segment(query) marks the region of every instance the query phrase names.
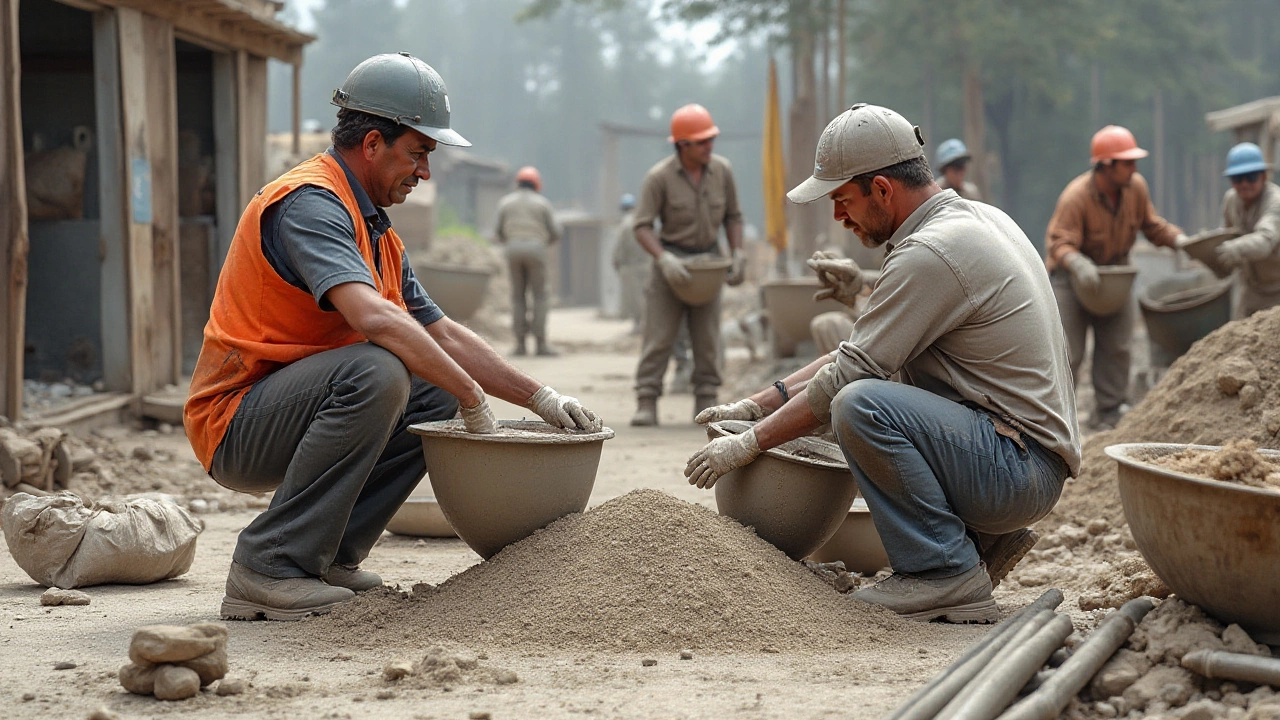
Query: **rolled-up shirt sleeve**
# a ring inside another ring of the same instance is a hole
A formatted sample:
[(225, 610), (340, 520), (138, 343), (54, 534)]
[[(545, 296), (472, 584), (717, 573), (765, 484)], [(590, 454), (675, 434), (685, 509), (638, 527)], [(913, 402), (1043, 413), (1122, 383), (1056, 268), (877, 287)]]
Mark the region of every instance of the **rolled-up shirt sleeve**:
[(1182, 230), (1159, 215), (1150, 197), (1149, 189), (1144, 181), (1139, 177), (1135, 177), (1133, 181), (1136, 190), (1142, 194), (1141, 202), (1144, 209), (1140, 228), (1144, 236), (1153, 244), (1159, 246), (1174, 247), (1177, 237), (1182, 234)]
[(635, 214), (633, 228), (646, 227), (652, 229), (661, 211), (663, 195), (660, 178), (651, 172), (644, 180)]
[(731, 171), (726, 165), (726, 205), (723, 226), (727, 232), (730, 227), (734, 225), (740, 225), (743, 221), (736, 188), (736, 182)]
[(1046, 254), (1049, 260), (1049, 269), (1061, 266), (1065, 257), (1082, 249), (1085, 220), (1085, 210), (1082, 200), (1069, 193), (1064, 193), (1059, 199), (1046, 231)]

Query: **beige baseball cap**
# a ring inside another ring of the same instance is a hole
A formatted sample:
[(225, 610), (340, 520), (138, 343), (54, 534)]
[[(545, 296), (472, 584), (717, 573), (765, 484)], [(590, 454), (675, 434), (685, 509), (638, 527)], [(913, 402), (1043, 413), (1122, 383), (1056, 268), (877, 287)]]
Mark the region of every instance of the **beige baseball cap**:
[(818, 142), (813, 175), (786, 194), (793, 203), (804, 204), (819, 200), (855, 176), (881, 169), (908, 160), (925, 156), (924, 139), (918, 127), (914, 126), (898, 113), (885, 107), (858, 103), (832, 120), (824, 130)]

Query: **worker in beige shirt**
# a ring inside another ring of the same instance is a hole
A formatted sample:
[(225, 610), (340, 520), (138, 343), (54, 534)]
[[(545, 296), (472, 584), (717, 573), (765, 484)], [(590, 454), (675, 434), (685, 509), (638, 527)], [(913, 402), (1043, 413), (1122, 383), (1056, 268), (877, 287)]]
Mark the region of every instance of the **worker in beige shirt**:
[[(1033, 545), (1037, 535), (1027, 527), (1051, 511), (1068, 476), (1079, 472), (1081, 452), (1066, 345), (1049, 281), (1038, 253), (1016, 223), (995, 207), (966, 200), (934, 183), (919, 130), (888, 108), (858, 104), (829, 123), (819, 140), (813, 176), (787, 195), (799, 204), (830, 196), (836, 217), (868, 247), (886, 246), (883, 268), (849, 337), (838, 350), (749, 398), (706, 410), (697, 421), (759, 420), (749, 431), (712, 440), (690, 460), (684, 474), (699, 487), (710, 487), (724, 474), (752, 462), (760, 453), (830, 422), (888, 554), (894, 575), (852, 595), (913, 619), (990, 622), (1000, 618), (991, 589)], [(834, 298), (855, 298), (862, 282), (857, 272), (832, 274), (839, 261), (828, 259), (819, 282), (844, 285)]]
[(976, 184), (967, 180), (967, 170), (971, 155), (962, 141), (956, 138), (950, 138), (939, 145), (935, 154), (935, 167), (939, 174), (937, 182), (942, 189), (953, 189), (964, 199), (975, 201), (984, 201), (981, 193)]
[(1240, 292), (1235, 313), (1237, 317), (1246, 317), (1261, 310), (1280, 304), (1280, 187), (1269, 181), (1269, 166), (1265, 163), (1262, 151), (1256, 144), (1246, 142), (1235, 145), (1228, 153), (1226, 173), (1231, 185), (1223, 200), (1224, 225), (1244, 233), (1240, 237), (1225, 241), (1216, 251), (1217, 261), (1226, 269), (1239, 269)]
[(1077, 292), (1095, 292), (1101, 281), (1098, 266), (1129, 264), (1129, 255), (1139, 230), (1155, 245), (1173, 247), (1183, 236), (1181, 229), (1162, 218), (1153, 206), (1145, 179), (1136, 170), (1136, 160), (1148, 155), (1126, 128), (1110, 125), (1096, 132), (1091, 143), (1092, 169), (1071, 181), (1062, 193), (1046, 231), (1046, 266), (1049, 270), (1069, 348), (1073, 378), (1077, 376), (1084, 357), (1087, 331), (1092, 327), (1094, 338), (1092, 373), (1096, 405), (1088, 423), (1095, 429), (1109, 429), (1117, 423), (1128, 396), (1132, 338), (1137, 312), (1132, 296), (1115, 314), (1101, 316), (1090, 313), (1079, 303)]
[[(540, 192), (542, 185), (539, 171), (531, 166), (524, 166), (517, 173), (517, 190), (503, 197), (499, 202), (494, 239), (505, 247), (510, 274), (513, 320), (512, 324), (515, 340), (514, 355), (527, 354), (526, 340), (530, 332), (534, 337), (537, 356), (553, 356), (559, 354), (548, 344), (547, 333), (548, 298), (547, 275), (548, 248), (560, 239), (563, 230), (555, 218), (553, 206)], [(532, 300), (532, 313), (528, 305), (529, 295)]]
[[(713, 153), (714, 138), (720, 133), (708, 111), (698, 104), (689, 104), (674, 111), (669, 139), (676, 152), (651, 168), (644, 179), (635, 218), (635, 238), (654, 259), (654, 268), (647, 289), (642, 351), (636, 374), (638, 408), (630, 424), (644, 426), (658, 424), (657, 401), (662, 391), (662, 380), (682, 321), (688, 323), (693, 356), (692, 382), (695, 398), (695, 413), (716, 403), (716, 392), (721, 382), (717, 361), (720, 326), (720, 297), (697, 307), (681, 301), (670, 287), (689, 283), (692, 278), (682, 259), (695, 255), (719, 253), (718, 232), (724, 228), (734, 263), (726, 279), (733, 285), (743, 281), (742, 220), (733, 175), (728, 161)], [(660, 233), (654, 233), (654, 221), (661, 221)]]

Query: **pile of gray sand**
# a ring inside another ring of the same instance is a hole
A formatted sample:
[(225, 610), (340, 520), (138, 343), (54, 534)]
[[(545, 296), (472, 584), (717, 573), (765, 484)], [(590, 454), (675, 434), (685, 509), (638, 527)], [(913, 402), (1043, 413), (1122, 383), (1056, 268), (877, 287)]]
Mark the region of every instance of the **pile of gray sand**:
[(410, 593), (390, 589), (372, 592), (314, 622), (314, 630), (322, 637), (375, 647), (404, 644), (407, 634), (417, 643), (442, 642), (481, 647), (620, 652), (681, 649), (751, 653), (838, 650), (854, 652), (887, 646), (926, 645), (949, 634), (948, 628), (906, 621), (886, 610), (842, 596), (812, 572), (734, 521), (656, 490), (637, 490), (580, 514), (568, 516), (436, 587), (419, 585)]

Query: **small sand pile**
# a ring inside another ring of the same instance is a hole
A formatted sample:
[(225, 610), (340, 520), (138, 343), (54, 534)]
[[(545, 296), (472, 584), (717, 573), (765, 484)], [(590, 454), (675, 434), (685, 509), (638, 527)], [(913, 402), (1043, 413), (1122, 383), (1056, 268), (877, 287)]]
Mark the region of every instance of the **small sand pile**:
[(388, 590), (368, 594), (316, 621), (316, 633), (335, 642), (360, 642), (376, 647), (405, 643), (406, 630), (413, 629), (411, 642), (453, 641), (469, 646), (627, 652), (682, 649), (751, 652), (842, 649), (852, 653), (891, 644), (928, 644), (930, 635), (946, 631), (906, 621), (886, 610), (843, 597), (813, 573), (736, 522), (654, 490), (636, 490), (581, 514), (568, 516), (434, 588), (418, 585), (411, 594)]
[(386, 683), (395, 683), (409, 687), (450, 689), (460, 685), (506, 685), (518, 682), (518, 675), (511, 670), (482, 666), (480, 661), (488, 658), (482, 654), (473, 654), (464, 650), (452, 651), (442, 646), (432, 646), (420, 660), (414, 663), (406, 660), (393, 661), (384, 667), (382, 677)]
[(1152, 458), (1151, 462), (1178, 472), (1220, 481), (1237, 483), (1280, 492), (1280, 464), (1259, 453), (1255, 442), (1251, 440), (1237, 440), (1226, 444), (1218, 451), (1189, 449), (1167, 456)]

